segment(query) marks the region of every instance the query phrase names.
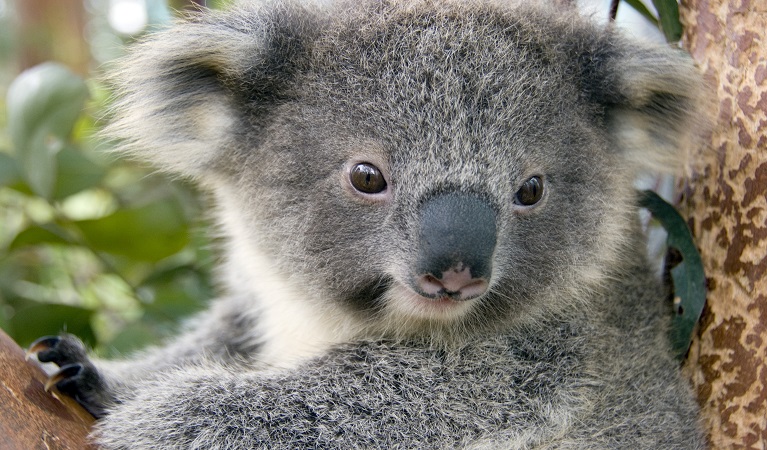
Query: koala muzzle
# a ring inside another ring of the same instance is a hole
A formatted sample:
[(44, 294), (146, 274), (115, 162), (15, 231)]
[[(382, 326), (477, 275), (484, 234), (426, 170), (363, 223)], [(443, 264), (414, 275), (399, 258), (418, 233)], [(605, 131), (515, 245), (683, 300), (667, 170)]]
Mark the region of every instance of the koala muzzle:
[(469, 300), (482, 294), (488, 289), (492, 266), (492, 258), (496, 243), (496, 214), (493, 208), (485, 201), (475, 196), (460, 194), (446, 194), (428, 200), (421, 208), (418, 257), (413, 284), (414, 289), (420, 294), (426, 297), (439, 298), (447, 297), (456, 300)]

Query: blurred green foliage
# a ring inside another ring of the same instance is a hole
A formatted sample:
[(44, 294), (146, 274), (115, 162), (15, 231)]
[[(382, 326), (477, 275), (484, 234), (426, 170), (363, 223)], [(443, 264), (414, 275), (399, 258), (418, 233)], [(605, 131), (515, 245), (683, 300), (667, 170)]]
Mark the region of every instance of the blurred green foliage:
[(0, 326), (22, 346), (41, 336), (67, 331), (80, 336), (98, 352), (107, 356), (126, 352), (154, 341), (171, 331), (180, 318), (200, 310), (212, 295), (210, 272), (213, 258), (203, 230), (205, 226), (200, 200), (193, 188), (178, 180), (170, 180), (143, 167), (110, 154), (110, 143), (97, 139), (98, 118), (108, 102), (109, 94), (99, 82), (78, 76), (62, 64), (49, 62), (29, 69), (17, 76), (0, 99)]

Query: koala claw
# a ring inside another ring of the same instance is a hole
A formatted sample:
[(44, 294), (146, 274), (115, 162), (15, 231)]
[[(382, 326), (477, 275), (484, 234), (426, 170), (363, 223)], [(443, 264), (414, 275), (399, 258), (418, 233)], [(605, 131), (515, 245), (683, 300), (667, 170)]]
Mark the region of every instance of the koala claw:
[(56, 386), (59, 391), (63, 392), (67, 391), (65, 387), (73, 383), (73, 379), (83, 370), (83, 366), (78, 363), (63, 366), (55, 373), (49, 377), (44, 387), (47, 393), (53, 386)]
[(42, 362), (48, 362), (42, 360), (40, 354), (55, 347), (61, 339), (57, 336), (44, 336), (34, 341), (26, 351), (26, 359), (29, 360), (34, 356), (37, 355), (39, 360)]
[(27, 352), (28, 359), (35, 355), (39, 361), (45, 363), (50, 362), (59, 366), (59, 370), (51, 375), (45, 384), (45, 392), (55, 386), (59, 392), (73, 398), (95, 417), (100, 418), (104, 416), (106, 406), (114, 403), (114, 397), (107, 391), (105, 381), (94, 365), (90, 362), (83, 344), (79, 339), (71, 335), (64, 334), (60, 336), (47, 336), (40, 338), (31, 344)]

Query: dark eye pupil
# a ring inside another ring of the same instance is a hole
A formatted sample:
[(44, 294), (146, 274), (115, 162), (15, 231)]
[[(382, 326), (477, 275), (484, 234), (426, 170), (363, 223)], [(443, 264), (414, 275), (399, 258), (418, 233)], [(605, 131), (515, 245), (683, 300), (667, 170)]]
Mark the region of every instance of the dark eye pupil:
[(350, 175), (351, 182), (354, 188), (363, 193), (372, 194), (383, 192), (386, 188), (387, 184), (382, 174), (378, 168), (371, 164), (367, 163), (359, 163), (352, 168)]
[(543, 192), (543, 183), (540, 177), (534, 176), (525, 182), (516, 194), (516, 199), (518, 203), (525, 206), (529, 206), (535, 204), (542, 198)]

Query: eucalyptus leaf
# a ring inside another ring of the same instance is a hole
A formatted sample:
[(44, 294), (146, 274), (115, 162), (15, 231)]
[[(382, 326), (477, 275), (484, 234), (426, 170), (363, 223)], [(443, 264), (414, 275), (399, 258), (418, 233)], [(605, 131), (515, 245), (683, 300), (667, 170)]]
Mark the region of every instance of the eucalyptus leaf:
[(664, 34), (668, 42), (677, 42), (681, 39), (682, 33), (682, 26), (679, 17), (679, 6), (676, 0), (653, 0), (652, 2), (658, 12), (660, 27)]
[(674, 352), (679, 359), (683, 359), (688, 350), (694, 328), (699, 319), (706, 301), (706, 283), (704, 269), (700, 255), (693, 241), (692, 236), (684, 220), (674, 208), (659, 196), (651, 191), (642, 191), (639, 204), (650, 211), (654, 217), (658, 220), (668, 233), (667, 245), (680, 253), (683, 259), (671, 272), (675, 293), (674, 313), (670, 338)]
[(97, 341), (91, 323), (93, 314), (91, 310), (74, 306), (53, 304), (32, 304), (34, 305), (18, 309), (13, 316), (8, 319), (8, 324), (14, 338), (22, 347), (26, 346), (41, 336), (58, 334), (64, 331), (74, 334), (84, 340), (87, 344), (92, 345)]
[(10, 328), (9, 322), (8, 319), (8, 315), (9, 315), (6, 308), (2, 307), (1, 303), (0, 305), (0, 329), (5, 330), (9, 330)]
[(10, 244), (9, 249), (14, 250), (28, 246), (44, 244), (72, 244), (67, 237), (67, 233), (56, 224), (32, 225), (19, 233)]
[(7, 98), (7, 115), (9, 134), (19, 162), (21, 173), (36, 194), (50, 199), (56, 182), (57, 172), (56, 154), (63, 149), (88, 97), (88, 90), (84, 80), (62, 65), (55, 63), (44, 63), (25, 71), (16, 78), (9, 88)]
[(160, 327), (143, 320), (140, 322), (133, 323), (127, 326), (111, 340), (104, 350), (108, 357), (124, 357), (124, 355), (135, 351), (157, 342), (163, 337), (168, 335), (167, 330), (163, 333)]
[(145, 311), (148, 316), (155, 316), (159, 319), (174, 320), (198, 311), (204, 307), (207, 300), (214, 295), (206, 275), (192, 266), (186, 265), (152, 273), (138, 288), (146, 293), (150, 300), (145, 305)]
[(639, 13), (646, 19), (656, 26), (660, 26), (657, 18), (649, 10), (641, 0), (624, 0), (626, 3)]
[(59, 175), (56, 180), (53, 195), (54, 199), (62, 199), (87, 189), (98, 186), (106, 174), (106, 169), (89, 159), (80, 151), (70, 146), (66, 146), (57, 156), (57, 160)]
[(118, 210), (117, 212), (99, 219), (74, 222), (81, 231), (86, 242), (95, 250), (128, 257), (135, 260), (155, 262), (172, 255), (183, 249), (189, 242), (188, 225), (185, 220), (181, 206), (174, 199), (165, 199), (140, 208)]
[(6, 186), (17, 183), (20, 179), (19, 173), (16, 162), (10, 155), (0, 152), (0, 186)]

